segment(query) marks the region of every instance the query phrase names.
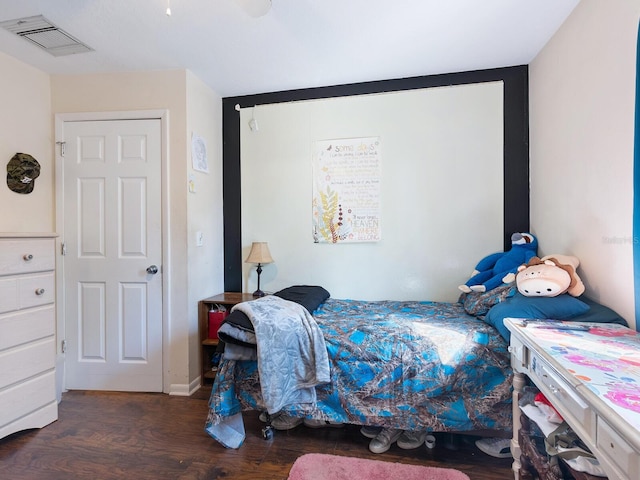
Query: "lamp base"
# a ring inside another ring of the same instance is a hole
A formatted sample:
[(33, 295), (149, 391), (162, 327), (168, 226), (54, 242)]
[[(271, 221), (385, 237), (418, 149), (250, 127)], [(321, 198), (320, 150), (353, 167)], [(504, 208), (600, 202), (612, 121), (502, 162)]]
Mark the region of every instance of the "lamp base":
[(253, 295), (255, 297), (262, 297), (266, 295), (266, 293), (259, 289), (255, 291), (254, 290)]

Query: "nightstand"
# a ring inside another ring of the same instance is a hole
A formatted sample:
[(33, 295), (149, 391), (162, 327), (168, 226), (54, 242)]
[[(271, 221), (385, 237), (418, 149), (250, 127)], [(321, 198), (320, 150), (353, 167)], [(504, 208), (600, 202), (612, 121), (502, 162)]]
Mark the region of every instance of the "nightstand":
[(209, 329), (208, 314), (212, 306), (217, 305), (224, 307), (229, 311), (234, 305), (256, 299), (251, 293), (225, 292), (220, 294), (204, 299), (199, 302), (199, 327), (201, 346), (201, 365), (202, 369), (201, 376), (203, 384), (213, 382), (218, 369), (213, 365), (212, 358), (216, 351), (219, 343), (218, 339), (210, 339), (208, 329)]

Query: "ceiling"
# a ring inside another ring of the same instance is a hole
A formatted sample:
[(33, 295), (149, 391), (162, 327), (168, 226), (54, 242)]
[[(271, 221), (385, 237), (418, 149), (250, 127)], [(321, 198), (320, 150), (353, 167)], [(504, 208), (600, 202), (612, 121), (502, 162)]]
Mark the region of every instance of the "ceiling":
[[(272, 0), (272, 8), (264, 15), (256, 18), (248, 14), (242, 4), (251, 0), (0, 0), (0, 22), (39, 14), (95, 51), (55, 58), (14, 34), (0, 28), (0, 51), (51, 74), (73, 74), (175, 69), (188, 69), (223, 97), (304, 88), (529, 64), (580, 1), (572, 0)], [(164, 14), (169, 4), (172, 16)]]

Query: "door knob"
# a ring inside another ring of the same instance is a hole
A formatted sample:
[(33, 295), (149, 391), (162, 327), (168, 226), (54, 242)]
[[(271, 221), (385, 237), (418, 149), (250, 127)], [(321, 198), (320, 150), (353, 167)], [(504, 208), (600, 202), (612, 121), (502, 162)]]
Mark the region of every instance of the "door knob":
[(149, 274), (154, 275), (157, 273), (158, 273), (158, 268), (156, 265), (152, 265), (146, 268), (146, 272)]

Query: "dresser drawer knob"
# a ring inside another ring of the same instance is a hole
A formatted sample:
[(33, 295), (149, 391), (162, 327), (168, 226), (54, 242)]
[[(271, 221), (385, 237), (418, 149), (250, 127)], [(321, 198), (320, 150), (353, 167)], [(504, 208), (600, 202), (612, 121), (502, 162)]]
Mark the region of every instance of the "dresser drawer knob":
[(43, 295), (45, 293), (45, 289), (41, 288), (39, 288), (35, 290), (35, 294), (39, 296)]
[(33, 260), (33, 254), (27, 254), (23, 255), (23, 260), (27, 262)]

